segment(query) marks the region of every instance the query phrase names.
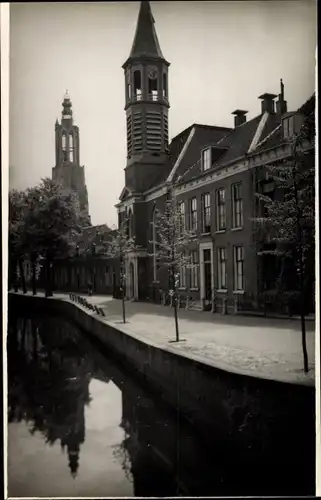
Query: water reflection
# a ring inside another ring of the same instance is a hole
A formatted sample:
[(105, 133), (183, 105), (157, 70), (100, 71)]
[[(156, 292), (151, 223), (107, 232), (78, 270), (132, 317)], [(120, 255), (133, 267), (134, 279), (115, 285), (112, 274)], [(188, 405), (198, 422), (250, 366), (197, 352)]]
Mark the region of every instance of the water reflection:
[(8, 415), (9, 423), (24, 420), (31, 424), (30, 432), (32, 436), (38, 430), (44, 437), (47, 444), (52, 445), (59, 441), (63, 452), (66, 448), (68, 456), (68, 463), (72, 476), (76, 477), (79, 464), (79, 456), (80, 448), (85, 439), (85, 430), (84, 407), (90, 403), (89, 386), (91, 375), (91, 365), (88, 356), (81, 351), (80, 345), (76, 343), (75, 332), (71, 329), (67, 330), (63, 323), (46, 321), (46, 318), (40, 322), (34, 318), (17, 318), (17, 322), (11, 329), (8, 339), (9, 365), (8, 369), (10, 384), (8, 407)]
[[(8, 344), (9, 496), (201, 496), (276, 494), (289, 491), (288, 478), (281, 486), (282, 475), (276, 475), (272, 467), (274, 457), (253, 452), (250, 463), (243, 462), (229, 446), (227, 436), (209, 436), (207, 449), (201, 442), (194, 429), (183, 420), (178, 412), (171, 412), (146, 389), (140, 386), (97, 345), (70, 323), (59, 317), (37, 317), (30, 314), (18, 318), (11, 312), (9, 317)], [(303, 477), (296, 485), (306, 494), (307, 477)]]

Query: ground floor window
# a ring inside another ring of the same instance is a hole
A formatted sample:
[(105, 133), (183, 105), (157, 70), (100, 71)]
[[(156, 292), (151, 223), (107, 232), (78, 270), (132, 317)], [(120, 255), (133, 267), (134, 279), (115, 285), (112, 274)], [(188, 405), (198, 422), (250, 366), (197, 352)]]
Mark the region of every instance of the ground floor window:
[(243, 247), (237, 246), (235, 247), (234, 248), (234, 290), (237, 291), (243, 291), (244, 289), (244, 251)]
[(199, 286), (199, 271), (198, 252), (196, 251), (192, 251), (191, 254), (191, 280), (190, 287), (193, 288), (198, 288)]
[(186, 266), (184, 265), (183, 264), (180, 268), (179, 286), (181, 288), (185, 288), (186, 286)]
[(227, 289), (227, 265), (226, 249), (224, 248), (218, 248), (217, 252), (218, 264), (218, 289), (222, 290)]

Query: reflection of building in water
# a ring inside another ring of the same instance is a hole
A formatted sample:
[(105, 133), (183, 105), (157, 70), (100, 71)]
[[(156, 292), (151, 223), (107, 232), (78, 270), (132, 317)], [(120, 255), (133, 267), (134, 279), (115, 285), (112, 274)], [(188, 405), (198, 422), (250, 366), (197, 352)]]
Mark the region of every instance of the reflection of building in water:
[(134, 492), (136, 496), (204, 496), (223, 493), (225, 487), (224, 473), (222, 469), (222, 456), (217, 448), (216, 453), (209, 452), (196, 433), (194, 428), (180, 417), (178, 413), (169, 410), (166, 406), (150, 397), (126, 381), (122, 393), (122, 426), (126, 433), (123, 445), (129, 454), (134, 485)]
[[(130, 458), (130, 467), (133, 479), (135, 496), (173, 496), (186, 492), (181, 480), (177, 472), (177, 461), (179, 450), (179, 444), (176, 425), (164, 415), (160, 415), (159, 410), (155, 408), (154, 401), (139, 392), (128, 389), (128, 385), (124, 384), (122, 395), (122, 420), (121, 425), (125, 431), (126, 436), (122, 444)], [(129, 462), (122, 466), (129, 467)]]
[[(58, 319), (50, 320), (50, 329), (47, 321), (39, 320), (34, 318), (17, 321), (11, 331), (10, 345), (8, 349), (9, 359), (9, 371), (8, 410), (9, 422), (24, 420), (32, 424), (31, 432), (41, 432), (49, 444), (54, 444), (59, 440), (63, 449), (67, 448), (70, 472), (75, 478), (79, 465), (80, 446), (85, 442), (85, 405), (90, 403), (89, 387), (92, 369), (87, 353), (81, 351), (81, 343), (76, 344), (75, 332), (70, 331), (69, 334)], [(63, 327), (66, 337), (65, 341), (58, 333)], [(75, 328), (70, 325), (71, 330)]]
[[(73, 413), (69, 415), (68, 421), (66, 423), (66, 428), (62, 437), (61, 438), (61, 446), (63, 450), (67, 449), (70, 470), (73, 477), (76, 477), (79, 465), (79, 461), (80, 445), (84, 443), (85, 439), (85, 422), (84, 407), (85, 407), (83, 395), (77, 401), (73, 400), (74, 406)], [(88, 387), (89, 385), (89, 379), (88, 381)]]

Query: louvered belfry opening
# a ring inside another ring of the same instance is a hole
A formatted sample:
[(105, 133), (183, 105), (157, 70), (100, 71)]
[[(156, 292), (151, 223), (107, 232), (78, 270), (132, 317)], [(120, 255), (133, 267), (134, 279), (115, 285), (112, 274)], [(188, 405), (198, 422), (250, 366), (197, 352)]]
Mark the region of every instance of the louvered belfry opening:
[(127, 162), (125, 172), (126, 178), (131, 187), (140, 190), (158, 176), (163, 164), (168, 160), (168, 145), (169, 141), (168, 112), (169, 107), (168, 94), (168, 72), (169, 64), (165, 59), (161, 51), (155, 28), (155, 23), (148, 0), (142, 1), (140, 7), (134, 40), (130, 54), (123, 66), (125, 78), (125, 99), (127, 146)]

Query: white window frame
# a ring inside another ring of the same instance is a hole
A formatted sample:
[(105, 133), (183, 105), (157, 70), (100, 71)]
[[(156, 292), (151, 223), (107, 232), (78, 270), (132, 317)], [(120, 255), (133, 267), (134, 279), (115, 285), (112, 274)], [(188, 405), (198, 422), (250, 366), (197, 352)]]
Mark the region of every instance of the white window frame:
[[(211, 196), (209, 192), (207, 193), (202, 194), (202, 225), (203, 225), (202, 229), (204, 233), (209, 233), (211, 230)], [(204, 202), (208, 199), (208, 205)], [(208, 224), (205, 223), (208, 222)]]
[(191, 218), (190, 225), (190, 229), (196, 231), (197, 229), (198, 222), (197, 213), (197, 199), (196, 197), (192, 197), (190, 201), (190, 214)]
[(217, 253), (218, 273), (218, 290), (227, 290), (227, 253), (226, 248), (221, 247), (217, 249)]
[[(242, 182), (232, 184), (232, 226), (234, 229), (238, 229), (243, 227), (243, 199), (242, 186)], [(239, 193), (239, 197), (235, 196)]]
[(186, 226), (186, 220), (185, 205), (185, 201), (179, 201), (178, 204), (180, 215), (180, 219), (179, 224), (181, 232), (182, 231), (184, 231)]
[[(221, 188), (216, 191), (216, 216), (217, 214), (216, 221), (216, 230), (219, 231), (225, 231), (226, 229), (226, 192), (225, 188)], [(223, 203), (220, 203), (220, 193), (223, 193)], [(221, 227), (221, 224), (220, 225), (222, 219), (223, 223)]]
[(179, 271), (179, 288), (186, 288), (186, 265), (181, 265)]
[(199, 268), (198, 252), (198, 250), (191, 251), (191, 271), (190, 288), (193, 289), (199, 288), (199, 276), (198, 272)]
[(202, 166), (202, 171), (206, 171), (210, 169), (211, 167), (211, 159), (212, 155), (211, 152), (211, 148), (207, 148), (203, 150), (201, 154)]
[(242, 246), (234, 246), (233, 249), (233, 269), (234, 267), (233, 286), (234, 292), (243, 292), (244, 290), (244, 247)]

